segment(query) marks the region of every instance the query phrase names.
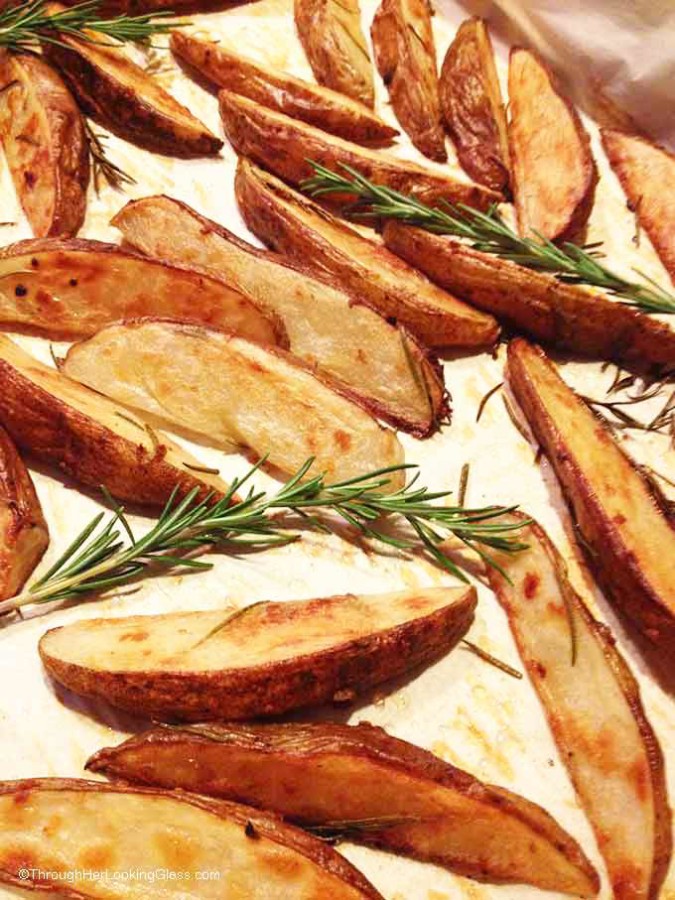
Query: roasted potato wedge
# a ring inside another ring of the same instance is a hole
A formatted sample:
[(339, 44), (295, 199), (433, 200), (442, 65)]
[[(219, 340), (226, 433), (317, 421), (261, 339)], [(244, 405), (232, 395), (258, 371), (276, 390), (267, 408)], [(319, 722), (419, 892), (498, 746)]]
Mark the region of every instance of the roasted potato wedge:
[(664, 148), (639, 136), (612, 129), (603, 129), (601, 133), (603, 146), (610, 162), (626, 194), (630, 208), (634, 211), (642, 228), (646, 231), (658, 255), (675, 284), (675, 156)]
[(652, 642), (667, 648), (675, 637), (675, 579), (672, 572), (675, 555), (675, 521), (665, 513), (646, 478), (615, 441), (608, 427), (565, 383), (541, 349), (518, 338), (508, 346), (508, 381), (540, 445), (556, 472), (591, 566), (601, 586), (608, 592), (617, 608), (631, 618), (639, 630)]
[(174, 53), (214, 84), (328, 132), (362, 145), (378, 147), (391, 144), (398, 132), (362, 103), (328, 88), (305, 81), (285, 73), (273, 72), (250, 59), (211, 41), (200, 40), (177, 30), (171, 37), (171, 48)]
[(345, 292), (311, 275), (308, 269), (294, 265), (279, 255), (255, 248), (179, 201), (159, 196), (130, 202), (113, 218), (113, 224), (120, 228), (126, 242), (145, 253), (203, 268), (226, 281), (278, 315), (288, 336), (291, 352), (349, 389), (354, 399), (378, 417), (401, 429), (422, 437), (429, 435), (448, 414), (448, 399), (441, 369), (412, 336)]
[(493, 345), (498, 336), (498, 325), (492, 317), (476, 311), (435, 286), (416, 270), (408, 266), (385, 248), (364, 237), (301, 194), (287, 187), (283, 182), (245, 160), (240, 160), (235, 181), (236, 195), (240, 210), (249, 229), (272, 249), (308, 266), (319, 275), (330, 277), (355, 296), (362, 297), (383, 315), (395, 320), (417, 335), (428, 347), (483, 347)]
[(218, 724), (152, 729), (117, 746), (99, 751), (87, 762), (87, 769), (127, 782), (189, 790), (274, 811), (324, 835), (353, 840), (444, 866), (463, 875), (490, 882), (523, 882), (580, 896), (593, 896), (598, 890), (598, 877), (576, 842), (540, 807), (509, 791), (491, 787), (429, 753), (368, 724)]
[(591, 152), (589, 138), (575, 109), (554, 83), (553, 75), (543, 61), (534, 51), (515, 47), (511, 52), (509, 67), (509, 136), (513, 189), (520, 233), (526, 236), (538, 235), (553, 241), (573, 239), (584, 228), (592, 207), (597, 179), (597, 171)]
[(229, 488), (221, 479), (204, 471), (199, 462), (164, 435), (146, 427), (144, 423), (104, 397), (43, 365), (4, 336), (0, 336), (0, 422), (18, 446), (59, 469), (89, 487), (98, 490), (102, 484), (117, 498), (151, 506), (164, 506), (176, 485), (182, 495), (197, 486), (203, 494), (213, 491), (217, 495), (225, 494)]
[(272, 312), (222, 281), (203, 272), (122, 250), (116, 245), (81, 239), (36, 239), (18, 242), (0, 251), (0, 322), (14, 326), (23, 326), (55, 338), (88, 336), (110, 323), (126, 317), (148, 315), (168, 316), (228, 329), (252, 340), (266, 343), (287, 345), (286, 334), (280, 319)]
[[(367, 412), (291, 356), (247, 341), (230, 334), (183, 323), (146, 319), (109, 326), (93, 337), (70, 348), (63, 364), (63, 371), (72, 378), (127, 405), (202, 436), (217, 444), (245, 446), (285, 473), (294, 474), (310, 456), (315, 458), (315, 472), (324, 472), (329, 480), (340, 481), (376, 469), (403, 464), (403, 450), (394, 432), (379, 425)], [(403, 483), (403, 473), (392, 475), (395, 485)]]
[(384, 243), (396, 254), (425, 273), (432, 281), (477, 307), (496, 316), (498, 320), (530, 335), (540, 341), (590, 357), (613, 360), (634, 367), (671, 367), (675, 356), (675, 332), (667, 325), (620, 302), (578, 286), (564, 283), (553, 276), (531, 270), (474, 249), (458, 241), (390, 221), (384, 228)]
[(297, 31), (315, 77), (319, 83), (362, 103), (369, 107), (374, 107), (374, 90), (371, 60), (361, 26), (359, 0), (294, 0), (294, 14)]
[[(569, 582), (564, 561), (540, 526), (531, 521), (518, 535), (530, 547), (523, 553), (498, 556), (504, 575), (491, 567), (488, 578), (507, 614), (520, 654), (541, 700), (557, 744), (597, 838), (617, 900), (656, 900), (669, 864), (672, 843), (671, 822), (662, 752), (642, 706), (639, 687), (607, 628), (595, 620)], [(524, 514), (514, 514), (512, 519), (524, 522)]]
[[(0, 782), (0, 882), (27, 889), (57, 892), (75, 898), (143, 900), (151, 895), (212, 900), (225, 897), (244, 897), (256, 900), (278, 897), (300, 900), (328, 897), (344, 900), (382, 900), (381, 896), (351, 864), (324, 843), (273, 816), (239, 805), (178, 792), (156, 791), (83, 780), (48, 778)], [(154, 886), (153, 876), (165, 871), (172, 876)]]
[[(57, 65), (85, 114), (124, 139), (151, 151), (184, 158), (215, 155), (224, 143), (208, 130), (203, 123), (159, 85), (156, 80), (128, 57), (124, 51), (94, 32), (88, 32), (89, 42), (65, 33), (58, 33), (59, 43), (46, 43), (43, 50), (48, 59)], [(57, 4), (50, 8), (62, 8)]]
[(49, 544), (49, 531), (32, 480), (18, 452), (6, 431), (0, 426), (0, 600), (4, 600), (18, 593), (42, 557)]
[(84, 621), (48, 631), (40, 641), (40, 654), (47, 671), (58, 682), (81, 695), (103, 698), (115, 706), (155, 718), (188, 720), (241, 719), (281, 714), (290, 710), (356, 696), (385, 681), (401, 675), (448, 652), (470, 627), (476, 602), (475, 588), (464, 586), (460, 588), (437, 588), (373, 595), (347, 595), (288, 602), (255, 603), (244, 613), (224, 615), (222, 611), (195, 612)]
[(381, 0), (370, 29), (377, 68), (388, 90), (391, 104), (398, 120), (418, 150), (424, 155), (438, 162), (447, 161), (444, 130), (442, 126), (435, 45), (431, 25), (431, 10), (428, 0)]
[(56, 71), (38, 56), (30, 53), (13, 54), (0, 50), (0, 138), (18, 198), (34, 234), (39, 237), (73, 236), (84, 222), (87, 189), (90, 172), (88, 147), (81, 113), (63, 81)]
[(510, 196), (510, 164), (506, 116), (487, 25), (481, 18), (473, 18), (462, 23), (444, 58), (439, 81), (440, 102), (443, 121), (455, 145), (459, 162), (471, 178), (506, 197)]
[(425, 202), (434, 203), (444, 200), (453, 203), (460, 202), (479, 209), (487, 209), (491, 203), (499, 200), (499, 195), (479, 186), (461, 182), (432, 169), (345, 141), (273, 110), (269, 110), (250, 100), (227, 91), (219, 93), (221, 114), (226, 134), (237, 153), (246, 156), (290, 183), (298, 185), (314, 173), (309, 160), (335, 170), (342, 164), (349, 165), (373, 181), (412, 195)]

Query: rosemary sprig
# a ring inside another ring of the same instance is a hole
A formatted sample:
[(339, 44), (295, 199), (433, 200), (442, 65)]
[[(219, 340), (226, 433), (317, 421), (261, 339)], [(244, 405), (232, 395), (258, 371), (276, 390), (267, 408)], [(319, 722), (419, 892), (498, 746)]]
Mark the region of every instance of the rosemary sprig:
[[(104, 513), (97, 514), (48, 571), (25, 591), (0, 603), (0, 615), (29, 604), (75, 600), (93, 592), (102, 592), (158, 570), (185, 567), (204, 570), (212, 565), (192, 557), (216, 545), (245, 546), (253, 549), (284, 545), (299, 538), (299, 531), (289, 531), (283, 516), (271, 516), (277, 511), (302, 515), (304, 527), (330, 531), (331, 518), (308, 516), (308, 510), (322, 511), (356, 528), (364, 537), (404, 550), (421, 550), (447, 570), (466, 582), (466, 577), (457, 564), (442, 552), (441, 545), (451, 533), (471, 548), (487, 563), (502, 571), (488, 549), (514, 552), (526, 547), (513, 533), (524, 526), (501, 518), (515, 509), (496, 506), (475, 509), (437, 505), (449, 492), (433, 492), (416, 486), (417, 474), (405, 487), (389, 490), (391, 475), (415, 467), (398, 465), (329, 485), (322, 474), (310, 477), (311, 458), (274, 495), (251, 487), (243, 498), (237, 496), (262, 463), (255, 464), (242, 479), (235, 479), (226, 495), (216, 502), (211, 495), (199, 500), (197, 487), (180, 500), (175, 489), (156, 523), (143, 537), (135, 538), (122, 508), (118, 505), (106, 525), (103, 522)], [(406, 528), (405, 533), (394, 534), (386, 528), (387, 519)]]
[(135, 179), (110, 160), (103, 142), (108, 139), (106, 134), (97, 134), (85, 118), (85, 131), (92, 168), (94, 186), (97, 196), (100, 192), (101, 182), (105, 180), (113, 189), (122, 190), (124, 185), (131, 185), (136, 183)]
[(169, 33), (174, 27), (180, 27), (186, 23), (167, 19), (174, 14), (169, 10), (134, 16), (120, 15), (113, 18), (101, 18), (98, 14), (100, 0), (86, 0), (67, 9), (54, 12), (48, 12), (49, 0), (26, 0), (15, 5), (11, 5), (0, 12), (0, 46), (16, 51), (34, 48), (43, 42), (61, 45), (58, 35), (70, 35), (89, 42), (98, 42), (87, 31), (91, 30), (115, 43), (134, 42), (145, 42), (155, 35)]
[(640, 271), (641, 282), (627, 280), (613, 272), (599, 261), (598, 243), (581, 247), (569, 242), (557, 245), (537, 234), (532, 238), (519, 236), (501, 217), (495, 205), (484, 213), (463, 204), (442, 203), (432, 207), (388, 187), (375, 184), (350, 166), (341, 163), (344, 175), (309, 160), (315, 174), (303, 182), (302, 189), (312, 196), (319, 197), (333, 194), (350, 195), (356, 198), (348, 211), (352, 217), (370, 219), (394, 219), (437, 234), (451, 235), (469, 240), (473, 248), (534, 270), (550, 273), (564, 282), (594, 286), (645, 312), (675, 314), (675, 295), (668, 292)]

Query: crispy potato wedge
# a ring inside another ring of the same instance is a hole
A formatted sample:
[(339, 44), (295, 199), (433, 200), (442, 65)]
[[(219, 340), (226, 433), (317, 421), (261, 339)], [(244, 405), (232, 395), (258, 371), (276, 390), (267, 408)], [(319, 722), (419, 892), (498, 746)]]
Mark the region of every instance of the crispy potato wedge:
[(0, 322), (30, 328), (52, 337), (81, 337), (91, 335), (104, 326), (119, 319), (147, 314), (173, 317), (229, 329), (254, 341), (287, 345), (286, 333), (279, 317), (226, 283), (203, 272), (122, 250), (118, 245), (83, 239), (33, 239), (19, 242), (0, 250)]
[(17, 450), (6, 431), (0, 426), (0, 600), (4, 600), (18, 593), (39, 562), (49, 544), (49, 531), (31, 478)]
[(580, 896), (593, 896), (598, 890), (598, 877), (578, 845), (542, 808), (509, 791), (491, 787), (429, 753), (368, 724), (217, 724), (153, 729), (114, 747), (101, 750), (87, 762), (87, 769), (127, 782), (186, 789), (271, 810), (324, 834), (345, 838), (444, 866), (453, 871), (487, 882), (523, 882)]
[(434, 588), (373, 595), (345, 595), (290, 602), (255, 603), (244, 613), (224, 615), (222, 611), (196, 612), (85, 621), (48, 631), (40, 641), (40, 654), (47, 671), (58, 682), (79, 694), (103, 698), (115, 706), (148, 716), (181, 720), (241, 719), (281, 714), (293, 709), (326, 703), (337, 695), (342, 699), (352, 698), (385, 681), (408, 672), (448, 652), (470, 627), (476, 602), (475, 588), (464, 586), (460, 588)]
[(294, 0), (294, 17), (298, 34), (315, 77), (319, 83), (362, 103), (372, 108), (374, 104), (374, 90), (371, 60), (361, 26), (359, 0)]
[[(329, 897), (341, 900), (382, 900), (381, 896), (351, 864), (320, 840), (272, 816), (240, 805), (177, 792), (160, 791), (75, 779), (44, 778), (0, 783), (0, 882), (35, 890), (57, 892), (75, 898), (140, 900), (151, 895), (209, 900), (240, 897), (255, 900), (278, 897), (300, 900)], [(151, 877), (165, 871), (173, 876), (154, 886)]]
[(205, 269), (254, 299), (280, 317), (288, 337), (291, 352), (349, 389), (354, 399), (375, 415), (402, 430), (424, 437), (433, 432), (448, 413), (448, 397), (444, 387), (442, 370), (412, 336), (345, 292), (313, 276), (308, 269), (298, 266), (279, 256), (249, 245), (224, 228), (197, 213), (186, 205), (167, 197), (156, 196), (128, 203), (111, 221), (122, 231), (125, 241), (145, 253)]
[(435, 45), (431, 25), (431, 10), (428, 0), (381, 0), (370, 29), (377, 68), (388, 90), (391, 104), (398, 120), (418, 150), (426, 156), (439, 162), (447, 161), (444, 130), (442, 126)]
[(219, 95), (221, 114), (226, 134), (237, 153), (246, 156), (290, 183), (298, 185), (314, 173), (308, 159), (335, 170), (342, 164), (347, 164), (376, 183), (386, 185), (404, 193), (408, 193), (425, 202), (434, 203), (444, 199), (452, 203), (460, 202), (479, 209), (487, 209), (492, 202), (499, 200), (499, 195), (479, 186), (460, 182), (438, 171), (367, 148), (361, 147), (277, 112), (263, 107), (250, 100), (227, 91), (221, 91)]
[(665, 324), (620, 302), (576, 285), (566, 284), (550, 275), (531, 270), (474, 249), (458, 241), (391, 221), (384, 228), (384, 243), (396, 254), (425, 273), (432, 281), (475, 306), (496, 316), (499, 321), (526, 333), (543, 342), (590, 357), (613, 360), (634, 367), (671, 368), (675, 354), (675, 331)]
[[(184, 158), (207, 156), (217, 154), (223, 145), (222, 141), (208, 130), (191, 112), (161, 87), (156, 80), (128, 57), (123, 50), (106, 42), (106, 38), (88, 31), (91, 41), (85, 41), (64, 33), (59, 33), (59, 44), (46, 43), (43, 49), (48, 59), (57, 65), (85, 114), (124, 139), (151, 151)], [(50, 8), (62, 8), (57, 3)]]
[(198, 486), (203, 496), (208, 490), (222, 496), (229, 488), (220, 478), (204, 472), (198, 461), (164, 435), (148, 428), (125, 410), (100, 395), (39, 362), (6, 337), (0, 335), (0, 422), (18, 446), (61, 470), (96, 491), (103, 485), (117, 498), (151, 506), (164, 506), (177, 484), (181, 495)]
[(565, 383), (541, 349), (517, 338), (509, 346), (507, 371), (509, 383), (540, 445), (556, 472), (591, 566), (601, 586), (608, 592), (617, 608), (629, 616), (644, 635), (656, 644), (667, 647), (675, 637), (675, 579), (672, 572), (675, 555), (675, 521), (666, 514), (645, 477), (615, 441), (608, 427)]
[(462, 23), (444, 58), (439, 81), (440, 102), (443, 121), (455, 145), (459, 162), (471, 178), (506, 197), (510, 196), (510, 162), (506, 116), (488, 30), (485, 21), (479, 18), (473, 18)]
[(603, 129), (601, 133), (603, 146), (611, 165), (620, 181), (628, 199), (629, 206), (635, 213), (641, 226), (647, 233), (658, 255), (675, 284), (675, 156), (664, 148), (639, 136), (612, 129)]
[(39, 237), (73, 236), (84, 222), (87, 189), (90, 172), (88, 147), (81, 113), (63, 81), (56, 71), (35, 54), (12, 54), (2, 51), (0, 55), (0, 138), (18, 198), (34, 234)]
[[(499, 561), (510, 582), (493, 567), (488, 572), (489, 580), (506, 612), (522, 658), (543, 705), (563, 762), (567, 766), (582, 804), (595, 831), (616, 900), (656, 900), (669, 864), (672, 844), (671, 821), (662, 751), (642, 707), (639, 687), (606, 626), (596, 621), (569, 582), (563, 559), (539, 525), (531, 521), (518, 535), (530, 546), (525, 553), (499, 555)], [(513, 520), (525, 521), (526, 516), (514, 513)]]
[(246, 224), (253, 233), (273, 249), (309, 266), (319, 275), (332, 278), (356, 296), (364, 298), (382, 314), (394, 319), (418, 336), (426, 345), (433, 347), (484, 347), (494, 344), (500, 330), (492, 317), (476, 311), (435, 286), (415, 269), (408, 266), (385, 248), (364, 237), (301, 194), (289, 188), (278, 179), (243, 159), (239, 163), (235, 183), (237, 200)]
[(250, 59), (211, 41), (200, 40), (177, 30), (171, 37), (171, 50), (214, 84), (328, 132), (361, 145), (379, 147), (391, 144), (398, 132), (362, 103), (331, 89), (302, 80), (285, 73), (273, 72)]
[(554, 241), (571, 239), (584, 229), (592, 207), (597, 179), (597, 170), (591, 152), (589, 138), (574, 107), (555, 85), (552, 73), (537, 53), (523, 48), (515, 48), (511, 51), (509, 67), (509, 136), (513, 189), (520, 233), (526, 236), (537, 234)]
[[(369, 414), (350, 400), (345, 390), (341, 392), (291, 356), (241, 339), (228, 333), (165, 320), (144, 319), (109, 326), (92, 338), (70, 347), (62, 370), (74, 379), (125, 404), (204, 437), (217, 444), (245, 446), (285, 473), (294, 474), (310, 456), (315, 458), (314, 472), (325, 472), (329, 480), (340, 481), (372, 470), (403, 464), (403, 450), (394, 432), (379, 425)], [(393, 473), (393, 483), (402, 485), (403, 473)]]

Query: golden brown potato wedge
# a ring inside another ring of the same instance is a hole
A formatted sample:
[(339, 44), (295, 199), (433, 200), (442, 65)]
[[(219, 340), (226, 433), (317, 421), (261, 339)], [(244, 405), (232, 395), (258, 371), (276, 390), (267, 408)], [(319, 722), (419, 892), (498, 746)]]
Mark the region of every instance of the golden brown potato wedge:
[(160, 791), (75, 779), (44, 778), (0, 783), (0, 882), (27, 889), (56, 892), (74, 898), (145, 900), (150, 895), (199, 900), (240, 897), (255, 900), (275, 897), (302, 900), (328, 896), (337, 900), (382, 900), (381, 896), (350, 863), (324, 843), (273, 816), (240, 805), (177, 792)]
[[(203, 123), (159, 85), (157, 81), (126, 55), (124, 50), (110, 44), (105, 38), (92, 32), (86, 32), (92, 40), (86, 41), (64, 33), (58, 33), (59, 44), (44, 44), (44, 54), (59, 68), (85, 114), (124, 139), (149, 150), (179, 157), (197, 157), (217, 154), (223, 145), (222, 141), (208, 130)], [(60, 5), (54, 4), (49, 8), (58, 9)]]
[(315, 77), (319, 83), (362, 103), (369, 107), (374, 107), (374, 90), (371, 60), (361, 26), (359, 0), (294, 0), (294, 14), (297, 31)]
[(344, 140), (227, 91), (221, 91), (219, 95), (221, 114), (226, 134), (237, 153), (246, 156), (290, 183), (298, 185), (314, 173), (309, 160), (335, 170), (342, 164), (349, 165), (376, 183), (385, 185), (429, 203), (436, 203), (443, 200), (453, 203), (460, 202), (479, 209), (487, 209), (491, 203), (500, 200), (499, 196), (485, 188), (458, 181), (438, 171), (367, 148), (362, 147)]
[[(606, 626), (596, 621), (569, 582), (564, 561), (541, 527), (532, 521), (518, 535), (529, 547), (527, 551), (514, 555), (500, 554), (499, 562), (509, 581), (493, 567), (488, 572), (490, 583), (505, 609), (522, 658), (543, 705), (563, 761), (567, 766), (582, 804), (595, 831), (600, 850), (606, 862), (616, 900), (656, 900), (669, 865), (672, 839), (663, 754), (643, 709), (639, 687)], [(517, 513), (512, 518), (523, 523), (527, 517)]]
[(353, 840), (444, 866), (463, 875), (490, 882), (523, 882), (580, 896), (593, 896), (598, 890), (598, 877), (576, 842), (540, 807), (509, 791), (491, 787), (429, 753), (368, 724), (216, 724), (155, 728), (116, 747), (100, 750), (86, 763), (89, 770), (127, 782), (187, 790), (270, 809), (323, 834)]
[(87, 486), (97, 490), (103, 485), (117, 498), (147, 505), (164, 506), (176, 485), (183, 494), (195, 487), (221, 495), (229, 489), (221, 479), (204, 471), (199, 462), (163, 434), (151, 430), (125, 410), (100, 395), (39, 362), (6, 337), (0, 335), (0, 422), (20, 448), (53, 465)]
[(439, 84), (441, 111), (445, 125), (455, 145), (459, 162), (472, 179), (508, 197), (510, 193), (510, 163), (506, 117), (489, 34), (486, 23), (481, 18), (473, 18), (462, 23), (446, 54), (441, 70)]
[(615, 441), (609, 429), (565, 383), (541, 349), (517, 338), (508, 347), (508, 381), (539, 443), (556, 472), (591, 566), (600, 584), (610, 595), (615, 605), (632, 619), (639, 630), (654, 643), (667, 648), (675, 637), (675, 579), (672, 572), (675, 555), (675, 522), (667, 516), (646, 478)]
[(385, 248), (364, 237), (303, 195), (293, 190), (273, 176), (242, 158), (237, 169), (235, 188), (240, 210), (249, 229), (272, 249), (308, 266), (319, 275), (331, 277), (355, 296), (362, 297), (381, 313), (399, 322), (430, 347), (485, 347), (494, 344), (498, 336), (498, 325), (492, 317), (476, 311), (435, 286), (415, 269), (408, 266)]
[(32, 480), (16, 448), (4, 428), (0, 427), (0, 601), (17, 594), (42, 557), (49, 543), (49, 531)]
[(530, 335), (540, 341), (590, 357), (613, 360), (636, 367), (671, 367), (675, 356), (675, 331), (665, 324), (620, 302), (578, 286), (564, 283), (553, 276), (531, 270), (474, 249), (458, 241), (391, 221), (384, 228), (384, 243), (396, 254), (425, 273), (432, 281), (477, 307), (495, 315), (498, 320)]
[[(90, 339), (71, 346), (62, 367), (65, 374), (122, 403), (207, 438), (212, 444), (245, 446), (285, 473), (294, 474), (310, 456), (316, 460), (313, 472), (324, 472), (330, 481), (340, 481), (377, 469), (403, 464), (403, 450), (394, 432), (379, 425), (369, 414), (336, 389), (290, 355), (240, 339), (228, 333), (165, 320), (143, 319), (109, 326)], [(402, 485), (403, 473), (392, 475), (395, 485)]]
[(38, 56), (30, 53), (13, 54), (0, 50), (0, 136), (8, 165), (19, 200), (36, 237), (53, 236), (73, 236), (84, 222), (87, 189), (90, 171), (88, 146), (81, 113), (63, 81), (56, 71)]
[(675, 284), (675, 156), (664, 148), (639, 136), (612, 129), (603, 129), (601, 133), (603, 146), (612, 167), (617, 175), (626, 194), (630, 208), (634, 211), (642, 228), (646, 231), (658, 255)]
[(398, 132), (362, 103), (330, 89), (294, 77), (288, 74), (275, 72), (214, 42), (201, 40), (176, 30), (171, 37), (171, 48), (175, 54), (216, 85), (246, 97), (262, 105), (359, 144), (376, 147), (390, 145)]
[(142, 315), (167, 316), (225, 328), (258, 342), (287, 345), (285, 331), (278, 317), (226, 283), (203, 272), (121, 250), (117, 245), (82, 239), (36, 239), (19, 242), (0, 250), (0, 322), (30, 328), (52, 337), (79, 337), (91, 335), (104, 326), (119, 319)]
[(105, 698), (109, 703), (139, 714), (173, 720), (241, 719), (281, 714), (293, 709), (326, 703), (335, 697), (352, 698), (385, 681), (401, 675), (448, 652), (470, 627), (476, 602), (475, 588), (464, 586), (460, 588), (437, 588), (373, 595), (345, 595), (290, 602), (255, 603), (244, 613), (224, 615), (222, 611), (195, 612), (84, 621), (48, 631), (40, 641), (40, 654), (47, 671), (58, 682), (79, 694)]
[(444, 132), (442, 128), (435, 44), (431, 26), (431, 10), (428, 0), (381, 0), (370, 29), (377, 68), (388, 90), (391, 104), (398, 120), (418, 150), (426, 156), (439, 162), (447, 161)]
[(278, 255), (249, 245), (224, 228), (174, 199), (157, 196), (129, 202), (111, 221), (122, 231), (125, 242), (145, 253), (205, 269), (279, 315), (288, 337), (291, 352), (348, 388), (355, 400), (378, 417), (421, 438), (430, 434), (448, 414), (448, 399), (439, 365), (411, 335), (347, 293), (313, 276), (308, 268), (296, 265)]
[(584, 228), (592, 207), (597, 179), (597, 171), (591, 152), (589, 138), (574, 107), (555, 85), (552, 73), (537, 53), (523, 48), (514, 48), (511, 52), (509, 68), (509, 135), (513, 188), (520, 233), (528, 237), (537, 234), (554, 241), (571, 239)]

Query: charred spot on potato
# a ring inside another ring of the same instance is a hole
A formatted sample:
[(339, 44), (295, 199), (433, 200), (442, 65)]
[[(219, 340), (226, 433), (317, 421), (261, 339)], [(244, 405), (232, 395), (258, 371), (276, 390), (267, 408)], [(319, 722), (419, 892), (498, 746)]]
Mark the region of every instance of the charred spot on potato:
[(15, 297), (22, 297), (27, 296), (28, 290), (23, 284), (19, 284), (15, 286)]

